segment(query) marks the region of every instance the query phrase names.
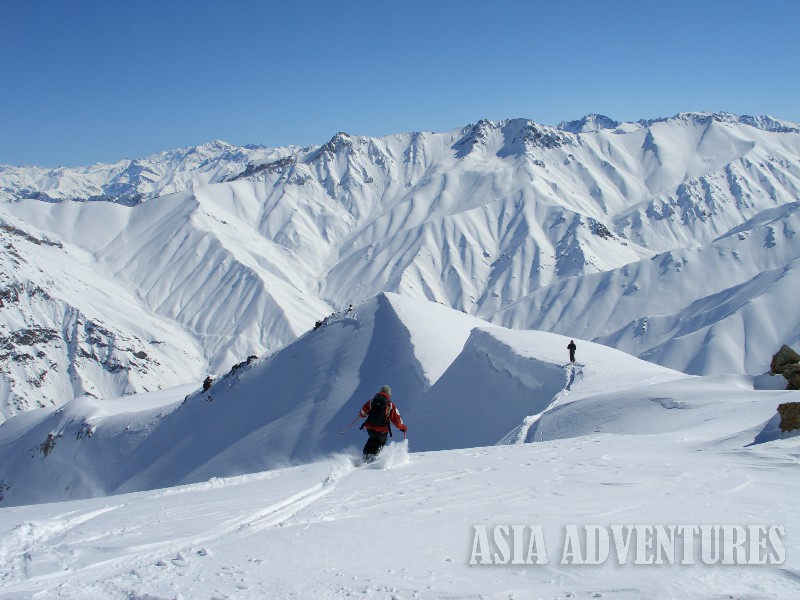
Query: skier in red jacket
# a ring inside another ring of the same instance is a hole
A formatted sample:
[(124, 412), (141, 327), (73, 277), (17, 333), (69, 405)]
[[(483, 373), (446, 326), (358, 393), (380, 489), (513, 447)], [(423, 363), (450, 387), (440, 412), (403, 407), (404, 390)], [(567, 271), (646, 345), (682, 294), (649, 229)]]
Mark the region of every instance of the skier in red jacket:
[(376, 456), (385, 445), (391, 432), (390, 422), (394, 424), (400, 431), (406, 432), (407, 428), (402, 419), (399, 412), (391, 399), (391, 388), (385, 384), (378, 393), (370, 400), (365, 403), (359, 412), (359, 416), (366, 419), (360, 429), (366, 428), (369, 437), (363, 449), (364, 459), (368, 461), (374, 460)]

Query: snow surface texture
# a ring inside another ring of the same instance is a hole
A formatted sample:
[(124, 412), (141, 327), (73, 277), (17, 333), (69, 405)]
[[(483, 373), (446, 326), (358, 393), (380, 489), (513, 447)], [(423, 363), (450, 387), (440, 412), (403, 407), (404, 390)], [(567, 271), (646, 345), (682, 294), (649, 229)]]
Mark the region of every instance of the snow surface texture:
[(478, 123), (452, 132), (400, 134), (377, 139), (339, 134), (315, 148), (237, 148), (220, 142), (116, 164), (50, 171), (33, 167), (0, 167), (0, 230), (3, 279), (0, 283), (0, 418), (43, 405), (56, 406), (87, 392), (100, 399), (202, 379), (205, 373), (222, 373), (251, 354), (266, 356), (297, 338), (318, 320), (385, 291), (432, 300), (509, 328), (545, 330), (608, 344), (648, 360), (692, 374), (762, 374), (779, 345), (800, 341), (800, 322), (786, 315), (796, 296), (800, 237), (796, 236), (800, 193), (800, 126), (765, 117), (688, 113), (665, 119), (620, 124), (597, 114), (553, 129), (524, 119)]
[[(354, 595), (370, 598), (791, 598), (800, 594), (800, 528), (794, 484), (800, 438), (778, 432), (774, 406), (795, 397), (797, 392), (757, 390), (753, 378), (688, 376), (579, 339), (576, 365), (566, 363), (568, 337), (543, 332), (507, 330), (437, 304), (386, 293), (323, 325), (269, 358), (241, 366), (205, 391), (187, 388), (109, 400), (78, 399), (61, 408), (31, 411), (0, 424), (0, 479), (7, 508), (0, 508), (0, 595), (5, 598), (340, 598)], [(662, 564), (561, 565), (564, 531), (569, 525), (717, 524), (784, 526), (785, 561), (779, 565)], [(474, 526), (541, 525), (550, 562), (546, 565), (470, 565)], [(410, 430), (407, 441), (395, 436), (377, 462), (357, 468), (360, 447), (366, 436), (354, 426), (340, 434), (362, 403), (387, 382)], [(88, 496), (97, 498), (22, 506), (18, 504)], [(313, 459), (313, 463), (291, 467), (290, 462)]]

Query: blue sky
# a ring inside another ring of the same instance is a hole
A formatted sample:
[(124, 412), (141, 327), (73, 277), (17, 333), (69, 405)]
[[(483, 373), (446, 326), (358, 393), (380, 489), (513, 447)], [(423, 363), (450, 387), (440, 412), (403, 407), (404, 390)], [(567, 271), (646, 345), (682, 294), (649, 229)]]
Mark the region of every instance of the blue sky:
[(491, 1), (409, 0), (335, 1), (175, 0), (170, 1), (4, 0), (0, 9), (0, 163), (73, 166), (145, 156), (154, 152), (222, 139), (236, 144), (307, 145), (323, 143), (338, 131), (374, 136), (406, 131), (446, 131), (486, 118), (526, 117), (547, 125), (597, 112), (622, 121), (667, 116), (684, 111), (727, 111), (743, 114), (765, 114), (800, 122), (800, 0), (659, 2), (618, 0)]

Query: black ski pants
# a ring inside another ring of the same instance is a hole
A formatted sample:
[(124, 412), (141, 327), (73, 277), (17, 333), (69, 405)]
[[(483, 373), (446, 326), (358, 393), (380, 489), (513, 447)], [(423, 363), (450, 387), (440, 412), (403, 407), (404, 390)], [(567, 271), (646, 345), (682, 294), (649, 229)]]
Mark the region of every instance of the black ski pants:
[(388, 436), (388, 432), (378, 432), (367, 428), (368, 439), (363, 449), (363, 454), (366, 456), (372, 456), (377, 455), (387, 442)]

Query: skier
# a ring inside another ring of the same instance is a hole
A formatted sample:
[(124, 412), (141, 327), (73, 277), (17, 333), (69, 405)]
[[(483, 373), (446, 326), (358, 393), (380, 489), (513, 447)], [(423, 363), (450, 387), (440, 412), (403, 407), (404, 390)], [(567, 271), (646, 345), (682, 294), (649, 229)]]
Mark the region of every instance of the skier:
[(388, 436), (391, 435), (391, 422), (400, 430), (405, 433), (408, 429), (403, 422), (399, 412), (391, 400), (391, 387), (385, 384), (378, 393), (370, 400), (365, 403), (359, 412), (359, 416), (366, 419), (360, 428), (366, 428), (369, 437), (363, 449), (364, 460), (368, 462), (372, 461), (386, 444)]
[(574, 344), (574, 340), (570, 340), (570, 342), (567, 347), (568, 351), (569, 349), (570, 361), (571, 363), (575, 363), (575, 353), (577, 348), (575, 342)]

